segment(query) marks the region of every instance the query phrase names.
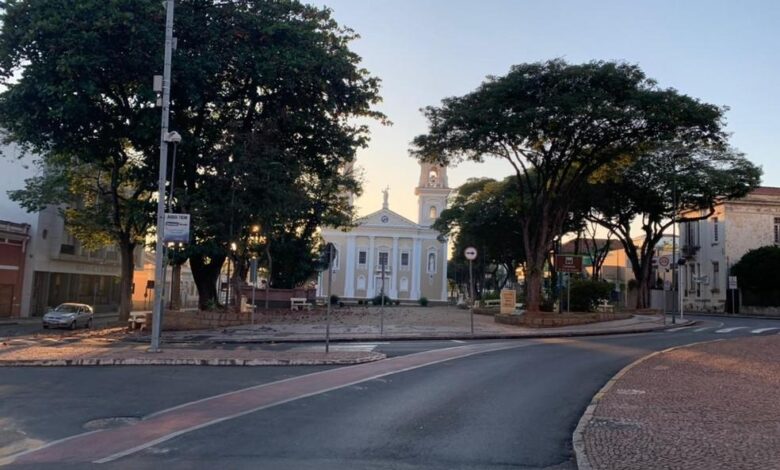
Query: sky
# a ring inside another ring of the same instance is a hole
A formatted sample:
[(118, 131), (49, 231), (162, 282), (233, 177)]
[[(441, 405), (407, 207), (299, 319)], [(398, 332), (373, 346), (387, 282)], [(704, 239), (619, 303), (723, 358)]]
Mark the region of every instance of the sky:
[[(381, 209), (383, 187), (390, 186), (390, 209), (417, 221), (417, 201), (413, 191), (420, 168), (408, 152), (412, 138), (427, 131), (427, 124), (419, 108), (439, 104), (443, 97), (463, 95), (477, 88), (487, 75), (505, 75), (513, 64), (561, 58), (573, 64), (597, 60), (617, 60), (639, 65), (649, 77), (656, 79), (661, 87), (669, 87), (709, 103), (728, 106), (727, 130), (732, 133), (731, 144), (764, 169), (763, 186), (780, 186), (780, 165), (774, 163), (780, 152), (780, 2), (773, 0), (761, 1), (679, 0), (628, 1), (522, 0), (325, 0), (308, 3), (329, 7), (340, 24), (354, 29), (361, 37), (350, 46), (364, 59), (362, 65), (382, 80), (382, 102), (377, 108), (391, 119), (393, 126), (371, 125), (372, 139), (368, 147), (358, 152), (358, 165), (364, 169), (364, 195), (356, 200), (359, 216)], [(456, 187), (472, 177), (502, 178), (512, 173), (506, 161), (492, 160), (481, 164), (465, 163), (448, 170), (450, 187)]]

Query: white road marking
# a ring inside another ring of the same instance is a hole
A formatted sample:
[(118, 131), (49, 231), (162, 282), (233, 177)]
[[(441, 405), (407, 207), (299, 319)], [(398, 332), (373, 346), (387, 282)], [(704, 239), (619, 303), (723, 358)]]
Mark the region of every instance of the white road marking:
[(455, 339), (451, 340), (452, 342), (459, 343), (465, 343), (465, 341), (460, 340), (456, 340)]
[(737, 330), (750, 328), (745, 326), (741, 326), (739, 327), (734, 327), (724, 328), (716, 331), (715, 333), (730, 333)]
[(750, 332), (753, 334), (759, 334), (768, 331), (780, 329), (780, 328), (776, 327), (771, 327), (773, 328), (765, 328), (755, 329)]
[(702, 328), (698, 328), (692, 331), (699, 333), (697, 332), (702, 332), (710, 329), (714, 327), (704, 327)]
[(666, 330), (668, 332), (675, 332), (683, 330), (690, 328), (689, 326), (685, 326), (683, 327), (679, 327)]

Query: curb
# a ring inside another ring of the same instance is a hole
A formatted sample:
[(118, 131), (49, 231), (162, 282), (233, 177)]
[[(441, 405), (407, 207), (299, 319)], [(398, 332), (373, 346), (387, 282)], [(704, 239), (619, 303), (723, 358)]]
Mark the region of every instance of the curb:
[(593, 470), (585, 449), (584, 438), (584, 433), (585, 429), (592, 419), (598, 404), (619, 379), (629, 371), (643, 362), (656, 356), (678, 349), (686, 348), (702, 344), (724, 341), (724, 339), (712, 340), (697, 342), (669, 348), (651, 353), (636, 360), (624, 367), (607, 382), (593, 397), (579, 421), (572, 435), (572, 445), (575, 453), (577, 466), (578, 470)]
[[(628, 330), (579, 331), (544, 334), (517, 335), (511, 334), (502, 334), (480, 335), (461, 334), (445, 336), (426, 335), (422, 336), (372, 336), (360, 337), (330, 338), (330, 343), (339, 342), (392, 341), (412, 341), (461, 340), (495, 340), (518, 339), (536, 339), (566, 337), (599, 336), (645, 333), (692, 326), (699, 322), (687, 319), (686, 323), (682, 323), (639, 328)], [(238, 339), (224, 338), (219, 340), (207, 339), (199, 341), (193, 340), (179, 340), (163, 337), (161, 341), (170, 344), (262, 344), (285, 343), (322, 343), (325, 338), (272, 338)], [(133, 338), (127, 338), (128, 342), (147, 343), (151, 340), (149, 336)]]
[(140, 358), (114, 359), (106, 358), (34, 360), (0, 361), (0, 367), (40, 367), (87, 366), (241, 366), (245, 367), (264, 366), (298, 366), (321, 365), (353, 365), (382, 360), (386, 358), (386, 354), (372, 352), (363, 356), (355, 358), (330, 359), (326, 358), (322, 359), (216, 359), (148, 359)]

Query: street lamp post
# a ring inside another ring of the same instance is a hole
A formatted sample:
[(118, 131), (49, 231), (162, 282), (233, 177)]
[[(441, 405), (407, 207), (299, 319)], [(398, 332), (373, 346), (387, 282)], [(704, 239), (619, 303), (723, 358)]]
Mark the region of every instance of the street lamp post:
[[(172, 52), (173, 38), (174, 0), (165, 0), (166, 14), (165, 40), (164, 53), (164, 65), (162, 87), (162, 102), (159, 169), (158, 182), (157, 227), (157, 233), (155, 261), (155, 278), (159, 281), (163, 280), (165, 266), (163, 262), (165, 205), (165, 188), (167, 172), (167, 158), (169, 114)], [(164, 306), (164, 286), (162, 282), (155, 282), (155, 295), (150, 352), (160, 352), (161, 319)]]

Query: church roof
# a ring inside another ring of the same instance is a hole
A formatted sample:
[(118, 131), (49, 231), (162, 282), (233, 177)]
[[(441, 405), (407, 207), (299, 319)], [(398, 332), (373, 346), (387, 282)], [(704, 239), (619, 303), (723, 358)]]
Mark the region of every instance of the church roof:
[(379, 210), (361, 218), (356, 221), (358, 226), (370, 228), (413, 228), (417, 229), (429, 227), (423, 227), (393, 211), (387, 208), (384, 208)]

